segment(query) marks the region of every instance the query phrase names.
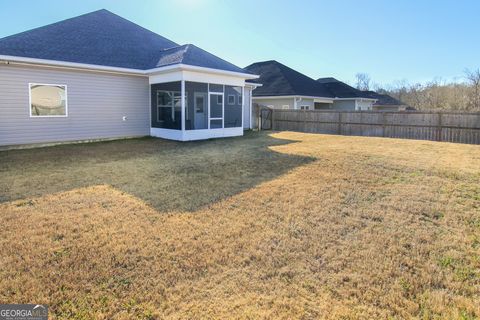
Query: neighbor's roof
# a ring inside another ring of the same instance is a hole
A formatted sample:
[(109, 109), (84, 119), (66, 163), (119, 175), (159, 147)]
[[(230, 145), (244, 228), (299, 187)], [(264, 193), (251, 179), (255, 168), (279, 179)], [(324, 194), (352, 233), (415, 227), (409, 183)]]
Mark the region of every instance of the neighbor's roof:
[(369, 96), (360, 90), (350, 86), (347, 84), (336, 79), (332, 77), (328, 77), (324, 78), (320, 78), (316, 80), (324, 86), (325, 86), (328, 91), (330, 91), (333, 96), (339, 98), (370, 98)]
[(404, 103), (399, 100), (394, 98), (387, 94), (380, 94), (374, 91), (364, 91), (364, 93), (373, 99), (377, 99), (376, 103), (373, 104), (376, 105), (405, 105)]
[(246, 73), (244, 70), (201, 49), (192, 45), (186, 45), (180, 46), (176, 43), (104, 9), (90, 13), (31, 30), (0, 39), (0, 55), (23, 57), (106, 66), (145, 70), (179, 63), (228, 71)]
[(322, 97), (333, 98), (334, 96), (321, 85), (313, 79), (282, 64), (274, 60), (254, 63), (244, 68), (246, 70), (254, 74), (260, 75), (260, 78), (255, 80), (250, 80), (248, 81), (260, 83), (263, 85), (253, 91), (253, 96), (283, 96), (296, 95)]

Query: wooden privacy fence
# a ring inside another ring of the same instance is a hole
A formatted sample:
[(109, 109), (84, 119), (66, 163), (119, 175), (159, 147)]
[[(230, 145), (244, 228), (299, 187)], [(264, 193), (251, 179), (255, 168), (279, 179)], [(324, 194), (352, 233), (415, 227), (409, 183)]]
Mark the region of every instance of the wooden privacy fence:
[(366, 111), (336, 111), (316, 110), (312, 111), (294, 110), (282, 110), (274, 109), (272, 115), (272, 129), (281, 131), (285, 130), (312, 133), (385, 137), (442, 141), (475, 144), (480, 144), (480, 113), (436, 112), (419, 112), (415, 111), (401, 112)]

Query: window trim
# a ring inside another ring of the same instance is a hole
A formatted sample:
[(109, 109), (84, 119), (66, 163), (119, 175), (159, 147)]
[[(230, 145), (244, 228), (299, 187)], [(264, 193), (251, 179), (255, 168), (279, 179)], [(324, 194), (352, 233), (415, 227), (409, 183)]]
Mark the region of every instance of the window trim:
[[(235, 95), (233, 94), (228, 94), (227, 99), (227, 104), (230, 105), (235, 105)], [(230, 98), (232, 98), (232, 101), (230, 101)]]
[[(62, 84), (40, 83), (28, 83), (29, 103), (28, 107), (29, 111), (29, 117), (32, 118), (67, 118), (68, 116), (68, 87), (66, 84)], [(65, 88), (65, 115), (32, 115), (32, 95), (31, 91), (33, 85), (46, 86), (51, 86), (58, 87), (60, 86)]]

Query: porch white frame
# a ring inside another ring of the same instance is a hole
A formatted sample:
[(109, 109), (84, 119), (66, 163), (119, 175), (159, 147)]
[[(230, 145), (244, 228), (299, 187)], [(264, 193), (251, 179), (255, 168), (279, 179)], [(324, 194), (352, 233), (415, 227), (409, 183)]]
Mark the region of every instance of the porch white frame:
[[(153, 74), (149, 76), (149, 85), (154, 84), (181, 81), (181, 130), (159, 128), (151, 127), (150, 132), (151, 136), (180, 141), (200, 140), (214, 138), (239, 136), (243, 135), (243, 122), (245, 103), (241, 104), (242, 123), (240, 127), (228, 128), (224, 128), (225, 108), (225, 85), (240, 87), (242, 88), (242, 102), (244, 102), (245, 86), (245, 78), (231, 75), (222, 75), (191, 71), (178, 71), (174, 72)], [(208, 116), (208, 129), (200, 129), (186, 130), (185, 121), (186, 117), (185, 90), (185, 81), (194, 82), (198, 82), (208, 84), (207, 100)], [(210, 95), (222, 95), (222, 118), (210, 118)], [(210, 129), (210, 120), (219, 120), (222, 119), (222, 128)], [(223, 86), (222, 92), (210, 91), (210, 84), (218, 84)]]

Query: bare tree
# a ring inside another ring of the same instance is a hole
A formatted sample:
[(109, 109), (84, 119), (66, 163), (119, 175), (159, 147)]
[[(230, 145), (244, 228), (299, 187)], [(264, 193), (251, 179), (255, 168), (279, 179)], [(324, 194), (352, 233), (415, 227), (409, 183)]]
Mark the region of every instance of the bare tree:
[(480, 69), (477, 69), (472, 71), (466, 68), (465, 72), (466, 78), (468, 82), (471, 87), (470, 102), (472, 106), (473, 109), (480, 110)]
[(360, 90), (365, 91), (370, 89), (370, 85), (371, 79), (369, 75), (365, 73), (358, 73), (355, 75), (356, 79), (356, 88)]

